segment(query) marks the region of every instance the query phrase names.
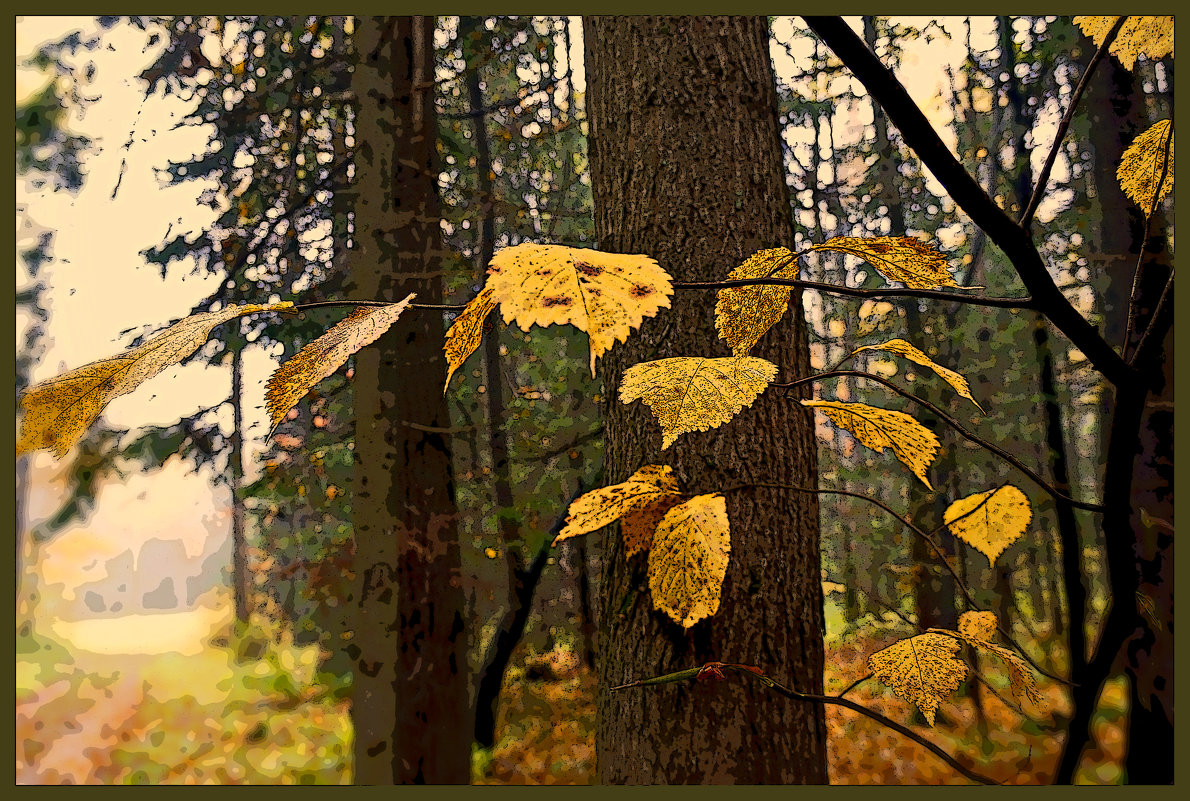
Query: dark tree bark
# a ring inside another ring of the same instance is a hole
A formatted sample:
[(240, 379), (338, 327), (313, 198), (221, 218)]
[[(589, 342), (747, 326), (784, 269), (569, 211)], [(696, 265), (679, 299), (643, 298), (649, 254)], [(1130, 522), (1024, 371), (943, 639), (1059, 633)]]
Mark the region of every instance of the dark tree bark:
[[(824, 713), (817, 705), (774, 700), (742, 682), (703, 683), (610, 693), (612, 686), (713, 660), (751, 663), (809, 693), (822, 691), (823, 621), (817, 496), (767, 489), (752, 489), (728, 494), (732, 550), (719, 613), (686, 631), (652, 608), (643, 557), (626, 560), (617, 535), (605, 535), (598, 664), (601, 684), (597, 744), (599, 780), (604, 783), (827, 783)], [(596, 236), (603, 251), (650, 254), (678, 280), (718, 280), (758, 249), (793, 243), (793, 228), (776, 121), (776, 94), (764, 17), (587, 17), (584, 22)], [(621, 405), (616, 394), (626, 368), (641, 361), (668, 357), (728, 354), (715, 332), (713, 295), (686, 292), (601, 361), (607, 430), (606, 483), (620, 482), (643, 464), (669, 464), (689, 491), (706, 492), (754, 480), (814, 486), (817, 480), (813, 420), (789, 393), (768, 391), (731, 423), (709, 432), (685, 435), (663, 453), (658, 425), (640, 404)], [(790, 315), (764, 338), (753, 354), (777, 363), (787, 377), (808, 374), (809, 360), (799, 293), (792, 294)]]
[(252, 584), (248, 563), (248, 551), (245, 527), (245, 512), (240, 493), (244, 475), (243, 456), (243, 427), (242, 354), (245, 343), (239, 329), (239, 319), (227, 324), (226, 343), (231, 352), (231, 367), (232, 377), (231, 398), (233, 413), (233, 426), (230, 438), (229, 466), (232, 513), (232, 582), (235, 614), (238, 621), (247, 622), (251, 609), (250, 595)]
[[(456, 511), (453, 497), (448, 408), (442, 393), (445, 376), (443, 320), (435, 314), (406, 314), (378, 342), (357, 354), (354, 390), (356, 478), (353, 515), (356, 547), (351, 613), (353, 634), (348, 649), (354, 669), (355, 783), (468, 783), (470, 776), (470, 728), (468, 724), (468, 683)], [(397, 301), (416, 290), (419, 302), (440, 303), (440, 219), (436, 189), (436, 120), (432, 94), (434, 17), (428, 17), (357, 18), (356, 46), (358, 55), (352, 87), (357, 100), (354, 251), (345, 288), (346, 296)]]

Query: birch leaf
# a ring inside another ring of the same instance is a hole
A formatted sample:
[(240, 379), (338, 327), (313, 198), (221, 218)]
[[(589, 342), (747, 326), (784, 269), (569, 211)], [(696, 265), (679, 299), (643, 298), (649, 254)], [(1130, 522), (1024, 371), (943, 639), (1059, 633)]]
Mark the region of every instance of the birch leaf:
[(952, 503), (944, 513), (944, 521), (955, 536), (987, 557), (990, 565), (994, 565), (995, 559), (1024, 534), (1032, 518), (1032, 511), (1027, 497), (1020, 489), (1012, 485), (1005, 485), (995, 489), (971, 495)]
[(966, 379), (958, 373), (935, 363), (923, 352), (905, 340), (897, 338), (880, 344), (863, 346), (855, 350), (852, 354), (867, 350), (878, 350), (890, 352), (901, 356), (917, 364), (928, 368), (932, 370), (955, 389), (959, 395), (968, 399), (983, 412), (982, 408), (975, 400), (971, 394), (969, 385)]
[(869, 263), (887, 279), (900, 282), (913, 289), (931, 289), (946, 286), (958, 286), (947, 268), (948, 263), (945, 256), (928, 245), (913, 237), (834, 237), (822, 244), (813, 246), (807, 250), (831, 250), (860, 258)]
[(526, 332), (534, 325), (546, 326), (569, 323), (588, 333), (590, 344), (590, 366), (593, 376), (596, 358), (627, 337), (643, 320), (670, 306), (671, 278), (653, 259), (645, 255), (614, 254), (555, 245), (520, 244), (500, 250), (490, 262), (487, 286), (492, 292), (492, 300), (500, 305), (504, 322), (516, 324)]
[[(747, 355), (763, 335), (785, 315), (792, 287), (756, 285), (719, 290), (716, 308), (716, 325), (720, 335), (731, 347), (735, 356)], [(759, 251), (729, 273), (728, 280), (769, 277), (793, 279), (798, 276), (799, 267), (793, 253), (785, 247)]]
[(352, 354), (381, 337), (401, 315), (415, 296), (412, 292), (401, 302), (377, 307), (359, 307), (321, 336), (308, 344), (275, 371), (266, 383), (266, 404), (271, 420), (271, 428), (275, 429), (288, 413), (310, 390), (341, 367)]
[(250, 313), (265, 311), (284, 311), (294, 309), (291, 301), (266, 305), (254, 304), (227, 307), (219, 311), (199, 313), (182, 319), (138, 346), (118, 356), (93, 362), (31, 387), (23, 395), (20, 402), (23, 413), (21, 432), (16, 448), (17, 456), (38, 449), (49, 448), (59, 457), (64, 456), (113, 399), (131, 392), (164, 369), (180, 362), (199, 349), (216, 326)]
[(960, 648), (959, 642), (951, 636), (938, 633), (924, 633), (897, 642), (869, 656), (867, 664), (874, 677), (892, 689), (895, 694), (917, 706), (930, 725), (934, 725), (937, 709), (942, 700), (956, 690), (967, 676), (968, 666), (956, 656)]
[(640, 469), (624, 482), (588, 492), (576, 499), (569, 507), (565, 525), (553, 541), (555, 545), (574, 536), (591, 532), (610, 524), (630, 512), (649, 507), (667, 498), (679, 496), (681, 490), (669, 466), (649, 465)]
[(625, 372), (620, 388), (620, 401), (627, 404), (639, 399), (648, 405), (661, 426), (663, 437), (663, 449), (667, 448), (683, 433), (709, 430), (727, 423), (743, 408), (750, 407), (777, 374), (778, 366), (758, 357), (723, 358), (678, 357), (636, 364)]
[(991, 641), (995, 636), (997, 628), (997, 622), (995, 613), (988, 611), (968, 611), (961, 614), (958, 621), (958, 634), (965, 639), (972, 640)]
[[(1174, 143), (1170, 120), (1162, 120), (1152, 126), (1134, 140), (1124, 153), (1116, 175), (1122, 189), (1142, 210), (1147, 217), (1155, 207), (1155, 203), (1161, 201), (1172, 188), (1174, 180)], [(1168, 168), (1165, 167), (1167, 136), (1168, 140)], [(1161, 180), (1164, 169), (1165, 177)]]
[(1046, 704), (1037, 687), (1035, 677), (1026, 662), (1016, 652), (992, 642), (996, 635), (996, 618), (994, 613), (983, 611), (969, 611), (960, 615), (957, 632), (952, 632), (941, 629), (932, 629), (928, 631), (957, 636), (974, 648), (995, 655), (1004, 662), (1008, 673), (1011, 691), (1018, 704), (1022, 704), (1027, 699), (1036, 707), (1044, 711)]
[(801, 400), (801, 405), (819, 409), (836, 425), (852, 433), (860, 443), (879, 452), (891, 447), (895, 456), (913, 472), (929, 489), (934, 490), (927, 477), (927, 472), (935, 457), (939, 444), (937, 437), (908, 414), (858, 403), (827, 401)]
[(725, 499), (719, 494), (698, 495), (669, 510), (657, 526), (648, 560), (648, 577), (654, 608), (664, 612), (679, 625), (688, 628), (700, 620), (717, 613), (730, 553), (730, 535)]
[(498, 306), (492, 299), (491, 287), (486, 287), (469, 302), (461, 313), (454, 321), (446, 336), (444, 350), (449, 368), (444, 386), (444, 395), (454, 373), (469, 357), (479, 345), (485, 332), (485, 323), (489, 315)]
[(625, 556), (630, 557), (651, 548), (658, 524), (673, 507), (681, 503), (682, 499), (679, 495), (662, 495), (656, 500), (627, 510), (621, 519), (621, 532), (625, 548)]
[[(1134, 71), (1138, 55), (1143, 54), (1153, 61), (1174, 53), (1174, 16), (1130, 16), (1125, 22), (1109, 50), (1127, 70)], [(1108, 32), (1118, 19), (1118, 16), (1076, 16), (1072, 19), (1097, 46), (1101, 46)]]

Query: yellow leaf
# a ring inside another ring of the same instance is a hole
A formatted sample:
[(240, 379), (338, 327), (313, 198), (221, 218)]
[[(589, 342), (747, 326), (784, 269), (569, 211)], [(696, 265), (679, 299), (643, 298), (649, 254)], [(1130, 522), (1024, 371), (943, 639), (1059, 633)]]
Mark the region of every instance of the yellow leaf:
[[(1142, 53), (1153, 61), (1174, 53), (1174, 16), (1130, 16), (1125, 22), (1109, 50), (1130, 71), (1134, 70), (1138, 55)], [(1118, 16), (1076, 16), (1072, 19), (1088, 37), (1092, 38), (1097, 47), (1101, 45), (1110, 29), (1118, 21)]]
[(1033, 673), (1023, 659), (1014, 651), (993, 643), (997, 627), (995, 613), (983, 611), (969, 611), (960, 615), (957, 632), (940, 629), (928, 629), (929, 632), (956, 636), (975, 648), (995, 655), (1004, 662), (1008, 672), (1011, 692), (1020, 705), (1026, 698), (1039, 709), (1046, 709), (1046, 703), (1038, 690)]
[(679, 357), (636, 364), (627, 370), (620, 387), (620, 401), (627, 404), (639, 399), (648, 405), (659, 422), (663, 433), (663, 449), (668, 448), (680, 434), (696, 431), (706, 431), (724, 424), (743, 408), (750, 407), (779, 371), (776, 365), (757, 357), (723, 358)]
[[(1117, 172), (1117, 177), (1122, 189), (1142, 210), (1147, 217), (1158, 202), (1166, 196), (1171, 189), (1174, 181), (1174, 143), (1170, 120), (1162, 120), (1155, 124), (1135, 139), (1125, 152)], [(1168, 168), (1165, 167), (1167, 137), (1168, 141)], [(1164, 169), (1165, 175), (1161, 181)]]
[(480, 344), (484, 333), (484, 323), (497, 304), (492, 299), (492, 290), (487, 286), (467, 304), (463, 311), (454, 321), (447, 333), (444, 348), (449, 368), (444, 387), (444, 395), (455, 371), (464, 363)]
[(16, 450), (17, 455), (43, 448), (51, 448), (58, 457), (64, 456), (113, 399), (131, 392), (164, 369), (180, 362), (193, 353), (204, 343), (216, 326), (249, 313), (293, 310), (291, 301), (266, 305), (252, 304), (196, 314), (183, 319), (149, 339), (141, 345), (115, 357), (97, 361), (68, 372), (30, 388), (23, 394), (20, 404), (23, 411), (22, 427)]
[(995, 613), (987, 611), (968, 611), (961, 614), (958, 621), (958, 633), (965, 639), (988, 641), (994, 639), (997, 629), (997, 621)]
[(960, 648), (959, 642), (951, 636), (937, 633), (925, 633), (901, 640), (869, 656), (867, 664), (874, 677), (892, 689), (895, 694), (916, 705), (932, 727), (934, 723), (937, 709), (942, 700), (957, 689), (967, 675), (968, 666), (956, 656)]
[(998, 488), (966, 497), (951, 504), (944, 513), (944, 521), (954, 535), (987, 557), (991, 566), (997, 557), (1023, 535), (1031, 520), (1032, 512), (1028, 499), (1020, 489), (1012, 485), (1005, 485)]
[(266, 384), (266, 404), (274, 430), (299, 400), (321, 381), (334, 373), (352, 354), (381, 337), (399, 317), (416, 295), (412, 293), (398, 303), (375, 307), (359, 307), (321, 336), (304, 347), (275, 371)]
[(945, 256), (924, 243), (912, 237), (835, 237), (820, 245), (811, 246), (808, 250), (831, 250), (864, 259), (887, 279), (904, 283), (907, 287), (917, 289), (930, 289), (945, 286), (958, 286), (947, 268), (948, 263)]
[(819, 409), (836, 425), (851, 432), (861, 444), (880, 452), (891, 447), (895, 456), (932, 490), (934, 490), (927, 477), (927, 472), (935, 457), (939, 444), (937, 437), (908, 414), (858, 403), (801, 400), (802, 405)]
[(596, 358), (627, 337), (643, 320), (670, 306), (671, 278), (653, 259), (644, 255), (615, 254), (555, 245), (520, 244), (500, 250), (490, 262), (487, 286), (492, 292), (492, 300), (500, 305), (504, 322), (515, 323), (525, 332), (535, 325), (545, 326), (569, 323), (588, 333), (590, 344), (590, 365), (593, 376)]
[(935, 363), (923, 352), (908, 342), (898, 338), (880, 344), (864, 346), (857, 349), (852, 353), (868, 350), (880, 350), (894, 353), (932, 370), (955, 389), (959, 395), (968, 399), (982, 411), (982, 407), (976, 402), (971, 394), (969, 385), (965, 378), (958, 373)]
[(681, 502), (681, 497), (677, 495), (663, 495), (658, 500), (627, 510), (621, 519), (621, 531), (625, 549), (625, 556), (630, 557), (651, 548), (655, 532), (659, 523), (672, 508)]
[[(763, 335), (782, 318), (788, 307), (791, 287), (759, 285), (727, 288), (719, 291), (716, 309), (716, 325), (720, 335), (731, 347), (735, 356), (747, 355)], [(759, 251), (729, 273), (728, 280), (769, 277), (793, 279), (797, 277), (799, 268), (793, 253), (785, 247)]]
[(588, 492), (576, 499), (569, 507), (565, 525), (553, 541), (555, 545), (568, 538), (596, 530), (614, 522), (629, 512), (648, 507), (668, 497), (680, 495), (679, 486), (669, 466), (649, 465), (640, 469), (624, 482)]
[(698, 495), (669, 510), (657, 527), (648, 561), (648, 577), (654, 608), (664, 612), (679, 625), (688, 628), (700, 620), (717, 613), (730, 553), (730, 534), (725, 499), (719, 494)]

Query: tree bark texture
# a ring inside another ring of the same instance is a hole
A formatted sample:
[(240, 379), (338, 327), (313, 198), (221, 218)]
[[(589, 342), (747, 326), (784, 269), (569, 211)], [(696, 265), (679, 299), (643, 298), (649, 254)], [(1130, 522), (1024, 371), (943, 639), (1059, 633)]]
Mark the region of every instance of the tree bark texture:
[[(456, 512), (453, 497), (448, 408), (442, 394), (445, 375), (443, 323), (438, 315), (407, 313), (376, 343), (356, 355), (354, 532), (356, 544), (352, 598), (353, 636), (347, 648), (354, 668), (355, 783), (468, 783), (471, 774), (467, 663)], [(344, 292), (349, 297), (397, 301), (413, 290), (421, 303), (441, 302), (440, 217), (436, 192), (436, 120), (432, 96), (434, 17), (358, 18), (357, 60), (352, 86), (357, 99), (354, 251)]]
[[(693, 683), (610, 693), (609, 687), (714, 660), (753, 664), (807, 692), (822, 692), (823, 624), (817, 496), (770, 489), (750, 489), (727, 494), (732, 550), (719, 612), (686, 631), (652, 608), (643, 555), (626, 560), (615, 528), (605, 534), (599, 651), (598, 776), (602, 783), (827, 783), (824, 710), (817, 705), (775, 699), (742, 682)], [(793, 244), (793, 228), (776, 118), (776, 94), (764, 17), (587, 17), (584, 21), (591, 159), (597, 241), (604, 251), (650, 254), (677, 280), (720, 279), (759, 249)], [(770, 481), (815, 487), (817, 468), (812, 418), (788, 391), (770, 390), (729, 424), (708, 432), (685, 435), (663, 453), (658, 425), (643, 404), (620, 405), (617, 389), (628, 366), (666, 357), (730, 355), (714, 329), (714, 294), (677, 292), (672, 304), (601, 360), (607, 430), (606, 484), (622, 481), (643, 464), (669, 464), (689, 492), (705, 493), (743, 483)], [(799, 292), (793, 293), (790, 312), (752, 352), (779, 365), (786, 379), (809, 373), (809, 358)]]

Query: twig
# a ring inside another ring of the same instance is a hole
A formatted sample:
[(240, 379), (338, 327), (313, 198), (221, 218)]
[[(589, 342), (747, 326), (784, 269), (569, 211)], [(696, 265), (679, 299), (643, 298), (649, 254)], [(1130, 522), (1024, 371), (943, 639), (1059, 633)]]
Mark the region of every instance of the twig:
[(790, 388), (828, 378), (848, 376), (868, 379), (880, 383), (905, 398), (929, 410), (966, 439), (986, 449), (1000, 457), (1027, 476), (1044, 491), (1052, 497), (1065, 501), (1075, 508), (1097, 512), (1106, 511), (1103, 505), (1079, 501), (1070, 497), (1059, 491), (1038, 474), (1007, 452), (995, 445), (968, 431), (949, 415), (931, 403), (901, 388), (880, 376), (860, 371), (847, 370), (820, 373), (790, 382), (771, 384), (775, 387)]
[(733, 279), (718, 281), (690, 282), (673, 282), (673, 289), (719, 289), (757, 285), (770, 285), (796, 287), (834, 294), (860, 298), (904, 298), (941, 300), (962, 304), (1013, 309), (1040, 309), (1032, 297), (984, 297), (934, 290), (910, 289), (881, 289), (867, 290), (832, 284), (796, 279), (766, 278)]
[(965, 777), (984, 785), (997, 785), (1001, 783), (964, 766), (932, 742), (905, 726), (863, 705), (841, 696), (831, 696), (798, 692), (786, 687), (755, 667), (739, 664), (716, 662), (710, 662), (699, 668), (693, 668), (653, 678), (635, 681), (612, 688), (612, 691), (694, 679), (704, 672), (714, 675), (722, 675), (722, 669), (752, 676), (770, 689), (789, 699), (813, 703), (842, 706), (867, 717), (907, 737), (928, 750)]
[(1039, 174), (1032, 194), (1018, 223), (1024, 230), (1029, 230), (1034, 215), (1045, 193), (1049, 177), (1064, 138), (1073, 118), (1075, 111), (1096, 67), (1105, 56), (1128, 16), (1121, 16), (1110, 30), (1089, 63), (1074, 91), (1056, 132), (1054, 140), (1045, 162)]
[[(1143, 258), (1152, 220), (1169, 167), (1169, 152), (1172, 142), (1174, 127), (1171, 119), (1164, 145), (1162, 169), (1154, 194), (1153, 200), (1146, 215), (1146, 222), (1131, 287), (1126, 330), (1121, 349), (1122, 356), (1127, 360), (1130, 341), (1136, 322), (1138, 298)], [(1160, 303), (1164, 298), (1164, 292), (1155, 309), (1159, 309)], [(1152, 320), (1157, 316), (1155, 310)], [(1172, 281), (1172, 270), (1169, 280)]]
[(951, 152), (902, 85), (840, 17), (809, 17), (804, 17), (809, 28), (821, 37), (859, 80), (901, 133), (905, 141), (953, 199), (1005, 254), (1030, 293), (1034, 304), (1088, 359), (1109, 382), (1116, 386), (1124, 386), (1135, 379), (1135, 372), (1090, 323), (1071, 304), (1056, 285), (1028, 232), (1000, 209)]
[[(918, 536), (930, 546), (939, 560), (955, 580), (956, 584), (973, 610), (985, 612), (975, 600), (973, 594), (946, 557), (945, 553), (933, 537), (876, 498), (854, 492), (843, 490), (804, 488), (794, 485), (779, 483), (751, 483), (738, 485), (717, 491), (725, 493), (751, 488), (784, 489), (803, 493), (844, 495), (864, 500), (877, 506), (896, 519), (904, 526)], [(997, 623), (997, 629), (1005, 643), (1016, 649), (1029, 664), (1041, 674), (1068, 686), (1073, 686), (1073, 682), (1053, 674), (1043, 668), (1035, 661), (1028, 654), (1004, 627)]]

